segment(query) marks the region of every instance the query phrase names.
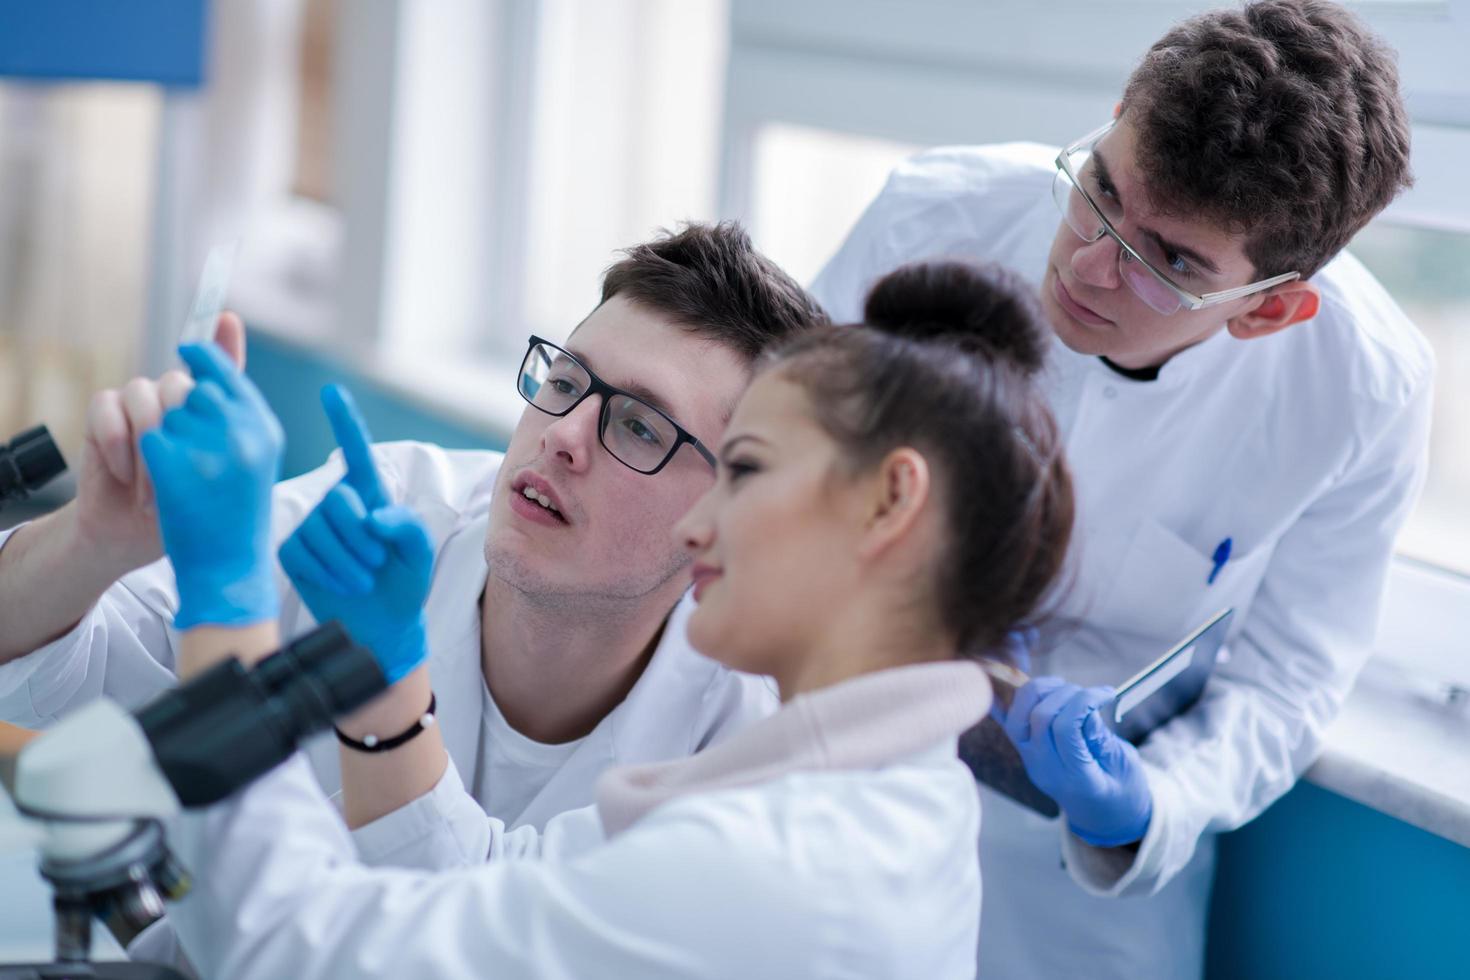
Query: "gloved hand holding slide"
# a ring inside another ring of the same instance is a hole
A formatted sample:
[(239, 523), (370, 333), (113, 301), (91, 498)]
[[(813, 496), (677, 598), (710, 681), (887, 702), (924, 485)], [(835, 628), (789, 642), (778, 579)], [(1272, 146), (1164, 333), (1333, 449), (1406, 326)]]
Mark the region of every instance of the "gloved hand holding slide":
[(174, 625), (180, 630), (199, 625), (243, 626), (274, 618), (279, 606), (270, 558), (271, 491), (279, 475), (285, 435), (263, 396), (218, 346), (211, 342), (181, 347), (179, 352), (196, 381), (183, 404), (165, 413), (160, 426), (144, 433), (139, 446), (154, 486), (164, 551), (173, 563), (180, 601)]

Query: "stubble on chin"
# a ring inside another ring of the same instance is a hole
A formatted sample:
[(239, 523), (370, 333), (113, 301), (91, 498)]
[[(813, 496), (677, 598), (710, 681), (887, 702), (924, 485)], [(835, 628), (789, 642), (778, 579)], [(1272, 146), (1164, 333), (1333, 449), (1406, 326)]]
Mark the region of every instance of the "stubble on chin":
[(638, 575), (620, 574), (620, 569), (612, 569), (604, 576), (589, 575), (585, 567), (566, 569), (564, 576), (537, 566), (524, 555), (498, 544), (492, 536), (487, 536), (483, 550), (487, 568), (487, 579), (492, 579), (531, 602), (544, 608), (586, 613), (592, 610), (631, 606), (669, 588), (675, 579), (687, 579), (690, 559), (681, 553), (659, 568)]

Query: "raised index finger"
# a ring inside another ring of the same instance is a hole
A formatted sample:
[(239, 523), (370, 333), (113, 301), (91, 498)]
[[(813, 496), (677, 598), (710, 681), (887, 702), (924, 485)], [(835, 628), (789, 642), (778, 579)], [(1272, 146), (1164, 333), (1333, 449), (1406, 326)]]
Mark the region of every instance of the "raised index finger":
[(346, 480), (358, 494), (369, 511), (385, 506), (390, 502), (382, 486), (381, 479), (371, 453), (371, 440), (365, 424), (349, 392), (339, 385), (329, 384), (322, 389), (321, 399), (336, 439), (343, 452), (347, 469)]

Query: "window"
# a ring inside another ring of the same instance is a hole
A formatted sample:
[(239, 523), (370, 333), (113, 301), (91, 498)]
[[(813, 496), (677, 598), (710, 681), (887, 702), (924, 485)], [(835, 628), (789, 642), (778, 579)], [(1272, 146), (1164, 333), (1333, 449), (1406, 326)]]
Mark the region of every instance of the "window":
[(0, 83), (0, 276), (0, 433), (9, 434), (44, 420), (70, 459), (79, 458), (89, 397), (97, 388), (121, 383), (132, 373), (142, 338), (148, 287), (148, 251), (139, 245), (149, 242), (156, 147), (162, 100), (156, 87), (139, 83), (32, 84)]
[(1362, 231), (1350, 249), (1375, 274), (1429, 340), (1437, 358), (1437, 378), (1429, 472), (1422, 499), (1400, 539), (1400, 553), (1470, 575), (1470, 437), (1470, 400), (1463, 394), (1470, 389), (1470, 250), (1470, 234), (1379, 221)]
[(755, 177), (751, 227), (759, 247), (799, 282), (810, 283), (841, 243), (870, 200), (878, 193), (895, 164), (920, 149), (918, 145), (782, 124), (764, 126), (755, 139), (754, 162)]
[[(528, 333), (562, 339), (596, 303), (601, 273), (621, 248), (651, 238), (659, 228), (714, 217), (716, 152), (727, 15), (723, 0), (609, 0), (595, 4), (564, 0), (447, 0), (423, 5), (401, 1), (395, 4), (341, 4), (337, 111), (340, 202), (349, 231), (343, 258), (343, 319), (360, 325), (359, 338), (400, 358), (506, 360), (518, 357)], [(355, 226), (368, 230), (366, 243), (351, 232)]]

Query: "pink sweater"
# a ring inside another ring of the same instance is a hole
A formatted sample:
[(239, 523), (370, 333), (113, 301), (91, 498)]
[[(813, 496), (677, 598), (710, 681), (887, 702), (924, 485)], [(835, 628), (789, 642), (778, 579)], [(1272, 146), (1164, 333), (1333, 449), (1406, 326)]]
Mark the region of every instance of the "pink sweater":
[(668, 762), (613, 768), (604, 773), (597, 785), (597, 805), (606, 836), (615, 837), (661, 804), (681, 796), (766, 783), (797, 771), (873, 769), (922, 750), (944, 739), (955, 738), (985, 717), (993, 697), (988, 677), (974, 661), (953, 660), (901, 667), (870, 673), (794, 698), (775, 713), (727, 740), (693, 756)]

